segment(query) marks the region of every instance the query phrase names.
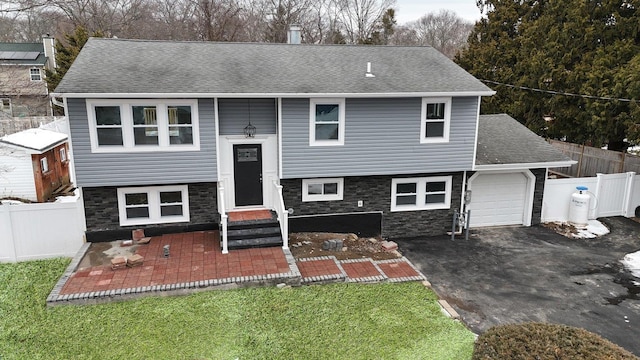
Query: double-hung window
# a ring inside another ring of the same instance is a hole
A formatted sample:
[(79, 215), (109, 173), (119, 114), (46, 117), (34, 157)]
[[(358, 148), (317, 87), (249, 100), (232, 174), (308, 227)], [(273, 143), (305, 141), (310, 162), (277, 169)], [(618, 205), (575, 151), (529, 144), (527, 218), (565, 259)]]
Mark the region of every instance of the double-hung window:
[(120, 220), (120, 226), (166, 223), (189, 222), (188, 189), (186, 185), (178, 186), (137, 187), (125, 188), (121, 188), (117, 189)]
[(309, 140), (311, 146), (321, 146), (344, 145), (345, 113), (345, 99), (310, 99), (310, 119)]
[(145, 151), (178, 151), (199, 150), (197, 101), (191, 100), (138, 100), (124, 101), (102, 100), (91, 100), (86, 103), (89, 116), (92, 152)]
[(37, 68), (30, 68), (29, 72), (31, 81), (42, 81), (42, 78), (41, 69)]
[(422, 102), (421, 121), (421, 127), (420, 142), (422, 143), (449, 142), (449, 134), (451, 111), (451, 98), (423, 98)]
[(401, 178), (392, 180), (392, 188), (391, 211), (408, 211), (418, 210), (449, 209), (451, 201), (452, 176), (439, 176), (437, 177), (415, 178)]
[(321, 178), (319, 179), (303, 179), (302, 183), (303, 187), (302, 198), (302, 202), (319, 201), (333, 201), (342, 200), (343, 198), (344, 178)]

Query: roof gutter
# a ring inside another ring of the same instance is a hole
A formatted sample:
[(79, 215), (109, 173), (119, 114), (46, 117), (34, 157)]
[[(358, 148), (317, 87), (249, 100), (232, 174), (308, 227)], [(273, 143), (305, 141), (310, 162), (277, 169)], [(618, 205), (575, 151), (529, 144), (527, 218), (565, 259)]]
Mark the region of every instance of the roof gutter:
[(276, 97), (287, 98), (345, 97), (376, 98), (426, 97), (443, 97), (448, 96), (452, 97), (479, 96), (491, 96), (495, 94), (495, 91), (470, 91), (468, 92), (460, 91), (458, 92), (414, 92), (392, 93), (61, 93), (55, 92), (50, 94), (51, 97), (80, 98), (150, 98), (236, 98), (240, 97), (263, 98), (272, 98)]
[(566, 161), (545, 162), (529, 163), (503, 164), (494, 164), (480, 165), (474, 164), (473, 171), (493, 171), (516, 170), (522, 170), (538, 168), (550, 168), (569, 167), (578, 162), (574, 160), (568, 160)]

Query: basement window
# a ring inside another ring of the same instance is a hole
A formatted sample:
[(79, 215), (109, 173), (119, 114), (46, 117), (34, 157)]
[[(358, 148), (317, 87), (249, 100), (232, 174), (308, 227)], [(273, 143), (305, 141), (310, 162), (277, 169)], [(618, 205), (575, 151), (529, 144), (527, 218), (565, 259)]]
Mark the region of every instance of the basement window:
[(408, 178), (392, 179), (392, 199), (391, 212), (422, 210), (445, 209), (449, 209), (451, 202), (452, 176), (439, 176), (441, 177)]
[(302, 184), (303, 188), (302, 197), (302, 202), (321, 201), (336, 201), (343, 200), (344, 178), (324, 178), (322, 179), (303, 179)]
[(186, 222), (190, 221), (188, 198), (188, 189), (187, 185), (174, 186), (137, 187), (121, 188), (117, 190), (120, 221), (120, 226)]

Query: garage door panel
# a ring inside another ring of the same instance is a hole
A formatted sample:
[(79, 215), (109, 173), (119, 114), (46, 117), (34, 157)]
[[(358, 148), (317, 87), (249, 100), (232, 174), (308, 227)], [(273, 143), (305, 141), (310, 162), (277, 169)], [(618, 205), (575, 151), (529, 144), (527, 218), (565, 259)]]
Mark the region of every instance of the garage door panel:
[(525, 221), (525, 214), (528, 185), (528, 178), (522, 173), (503, 173), (499, 174), (480, 174), (470, 181), (470, 187), (472, 191), (472, 198), (470, 206), (471, 212), (470, 222), (472, 227), (523, 224)]

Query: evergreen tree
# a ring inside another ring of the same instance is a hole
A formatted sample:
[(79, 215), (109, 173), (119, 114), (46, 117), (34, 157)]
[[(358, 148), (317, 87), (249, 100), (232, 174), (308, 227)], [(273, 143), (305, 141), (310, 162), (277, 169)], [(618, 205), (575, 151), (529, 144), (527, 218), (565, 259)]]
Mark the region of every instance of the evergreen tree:
[[(89, 38), (89, 33), (82, 27), (80, 26), (75, 29), (73, 33), (65, 34), (64, 38), (67, 45), (56, 39), (55, 48), (56, 52), (55, 56), (57, 68), (53, 71), (46, 70), (46, 79), (48, 88), (50, 92), (53, 92), (72, 64), (82, 48)], [(95, 37), (103, 37), (102, 31), (96, 31), (90, 36)]]
[[(468, 47), (455, 58), (458, 63), (478, 78), (518, 86), (567, 93), (616, 98), (638, 97), (637, 82), (624, 87), (624, 78), (621, 73), (626, 73), (632, 60), (640, 51), (640, 0), (548, 0), (544, 1), (498, 0), (479, 0), (479, 5), (487, 10), (487, 17), (476, 23), (468, 42)], [(632, 102), (596, 99), (578, 96), (555, 95), (537, 91), (530, 91), (489, 83), (498, 93), (483, 102), (483, 113), (507, 112), (541, 135), (597, 146), (607, 144), (611, 150), (625, 150), (627, 146), (625, 139), (640, 141), (634, 120), (637, 105)]]

